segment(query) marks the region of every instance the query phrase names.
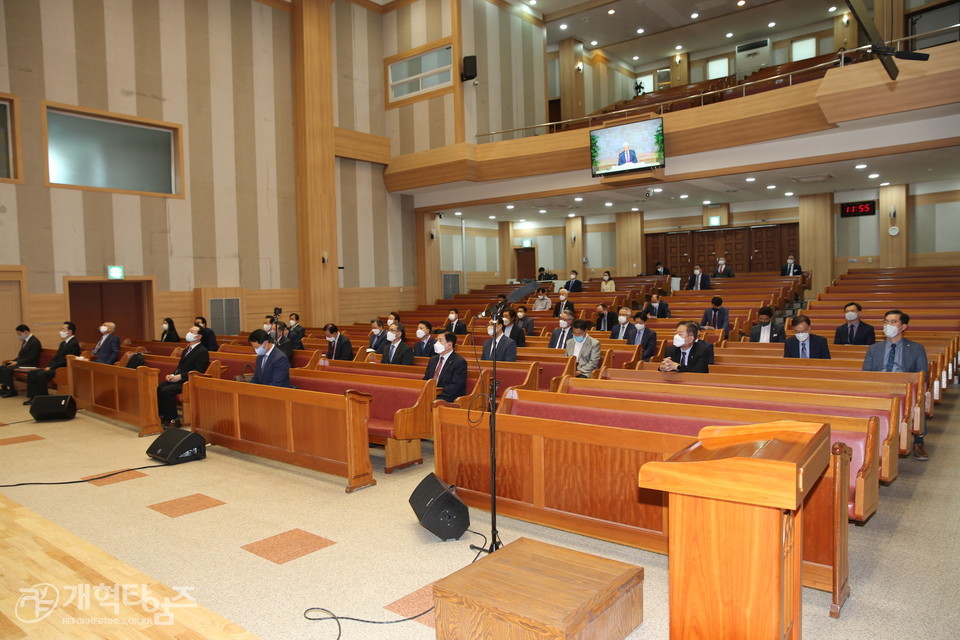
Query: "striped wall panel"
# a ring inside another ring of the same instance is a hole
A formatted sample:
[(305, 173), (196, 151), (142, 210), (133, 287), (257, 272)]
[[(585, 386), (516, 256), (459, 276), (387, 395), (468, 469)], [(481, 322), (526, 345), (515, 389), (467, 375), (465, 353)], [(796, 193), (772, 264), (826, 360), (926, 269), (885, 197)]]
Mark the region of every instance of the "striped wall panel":
[(634, 78), (622, 71), (619, 67), (612, 65), (601, 56), (598, 55), (592, 58), (586, 57), (584, 68), (584, 83), (585, 113), (592, 113), (618, 101), (630, 98), (635, 95)]
[[(252, 0), (19, 0), (0, 3), (1, 90), (21, 97), (24, 183), (1, 188), (4, 262), (14, 258), (28, 267), (31, 293), (61, 293), (63, 276), (104, 276), (107, 264), (123, 264), (130, 275), (155, 275), (158, 291), (186, 291), (198, 286), (241, 286), (252, 289), (298, 287), (291, 89), (290, 14)], [(41, 131), (42, 99), (179, 124), (184, 128), (184, 199), (162, 198), (45, 187), (46, 157)]]
[(384, 128), (383, 15), (350, 2), (334, 2), (331, 6), (333, 22), (334, 55), (336, 72), (334, 84), (335, 98), (335, 125), (350, 130), (377, 135), (385, 135)]

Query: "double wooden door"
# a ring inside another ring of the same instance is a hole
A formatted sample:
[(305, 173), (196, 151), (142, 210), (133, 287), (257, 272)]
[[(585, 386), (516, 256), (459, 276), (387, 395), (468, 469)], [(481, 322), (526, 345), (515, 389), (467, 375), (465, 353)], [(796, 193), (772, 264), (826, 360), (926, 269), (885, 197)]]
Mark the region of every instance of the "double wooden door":
[(655, 262), (659, 261), (669, 268), (674, 276), (687, 277), (692, 273), (694, 265), (700, 264), (707, 273), (715, 271), (718, 258), (724, 257), (735, 273), (761, 272), (778, 270), (785, 262), (786, 256), (799, 254), (799, 243), (798, 222), (778, 225), (772, 225), (651, 234), (646, 236), (646, 258), (645, 273), (653, 273)]

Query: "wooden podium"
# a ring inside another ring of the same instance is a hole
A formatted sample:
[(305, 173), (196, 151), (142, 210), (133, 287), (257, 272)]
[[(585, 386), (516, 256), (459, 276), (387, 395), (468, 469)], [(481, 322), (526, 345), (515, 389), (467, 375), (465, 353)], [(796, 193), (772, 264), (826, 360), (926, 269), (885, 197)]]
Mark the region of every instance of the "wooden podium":
[(782, 421), (734, 427), (706, 427), (698, 434), (699, 441), (663, 462), (648, 462), (639, 471), (639, 487), (670, 492), (669, 527), (670, 638), (675, 639), (700, 638), (744, 639), (800, 639), (801, 631), (802, 499), (827, 467), (830, 455), (829, 425)]

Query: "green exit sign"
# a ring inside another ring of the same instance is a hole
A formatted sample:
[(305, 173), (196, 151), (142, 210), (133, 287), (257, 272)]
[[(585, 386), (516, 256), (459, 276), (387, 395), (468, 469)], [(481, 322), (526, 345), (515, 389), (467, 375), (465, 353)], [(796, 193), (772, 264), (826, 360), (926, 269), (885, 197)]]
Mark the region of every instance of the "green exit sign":
[(107, 275), (108, 279), (115, 280), (124, 279), (124, 267), (121, 265), (111, 265), (107, 267)]
[(721, 220), (720, 216), (709, 216), (708, 222), (708, 226), (720, 226), (721, 222)]

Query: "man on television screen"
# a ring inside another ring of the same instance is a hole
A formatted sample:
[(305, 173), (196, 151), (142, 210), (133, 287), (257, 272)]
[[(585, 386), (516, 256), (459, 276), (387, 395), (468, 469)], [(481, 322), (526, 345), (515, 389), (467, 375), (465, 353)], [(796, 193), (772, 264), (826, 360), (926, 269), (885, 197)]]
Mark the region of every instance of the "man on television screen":
[(638, 161), (635, 151), (631, 150), (629, 144), (625, 142), (623, 145), (623, 151), (621, 151), (618, 157), (618, 166), (630, 163), (635, 165)]

